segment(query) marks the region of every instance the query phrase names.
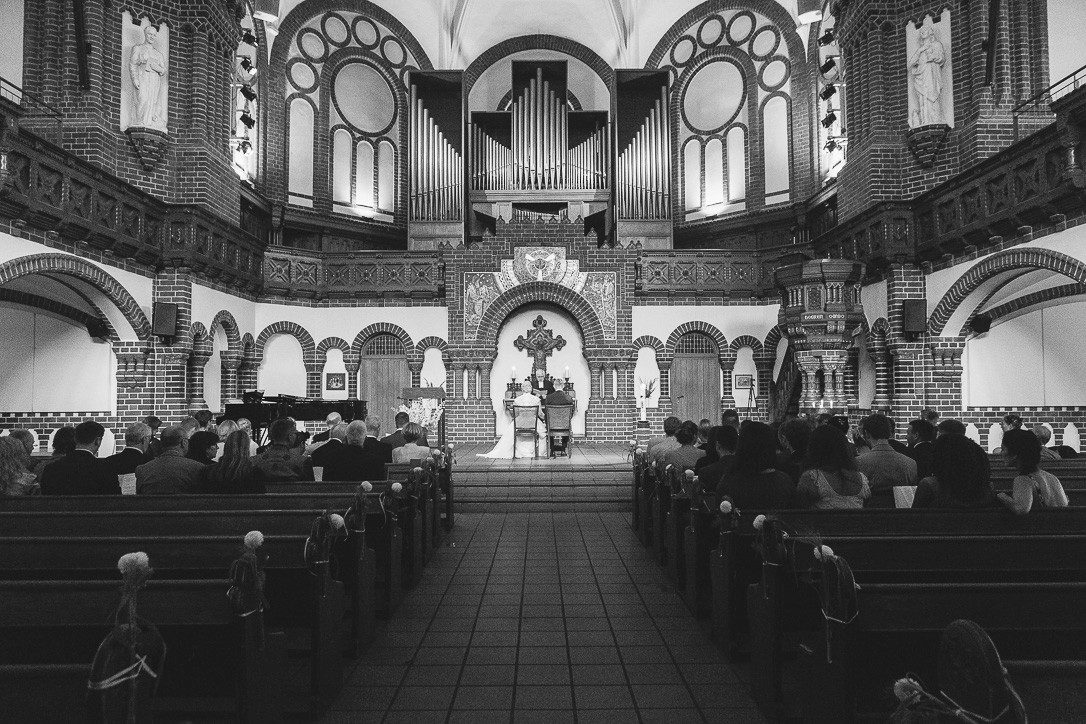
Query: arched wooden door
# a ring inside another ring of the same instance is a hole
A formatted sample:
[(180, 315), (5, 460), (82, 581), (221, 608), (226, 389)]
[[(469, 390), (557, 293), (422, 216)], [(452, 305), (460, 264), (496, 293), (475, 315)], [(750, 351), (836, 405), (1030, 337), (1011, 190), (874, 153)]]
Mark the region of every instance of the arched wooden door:
[(674, 415), (683, 420), (699, 421), (706, 418), (718, 424), (720, 419), (721, 371), (717, 345), (709, 336), (697, 332), (691, 332), (682, 336), (678, 341), (671, 369), (670, 386)]
[(393, 431), (395, 414), (402, 403), (401, 396), (403, 388), (411, 386), (411, 375), (408, 367), (406, 350), (400, 339), (390, 334), (379, 334), (369, 339), (362, 347), (359, 370), (359, 397), (367, 402), (368, 413), (381, 421), (383, 434)]

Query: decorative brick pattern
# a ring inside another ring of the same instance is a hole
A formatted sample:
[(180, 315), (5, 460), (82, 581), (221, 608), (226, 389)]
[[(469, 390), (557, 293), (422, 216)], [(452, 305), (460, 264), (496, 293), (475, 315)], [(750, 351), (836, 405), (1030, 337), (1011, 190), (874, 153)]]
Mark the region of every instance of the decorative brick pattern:
[(258, 336), (255, 343), (254, 352), (256, 360), (262, 360), (264, 347), (270, 337), (277, 334), (285, 334), (293, 336), (298, 339), (303, 351), (303, 360), (307, 367), (317, 363), (315, 344), (310, 333), (295, 322), (285, 321), (278, 321), (267, 326)]
[(212, 335), (216, 327), (221, 327), (224, 331), (226, 335), (228, 344), (227, 351), (234, 353), (242, 353), (241, 339), (238, 324), (230, 311), (226, 310), (221, 310), (215, 316), (208, 327)]

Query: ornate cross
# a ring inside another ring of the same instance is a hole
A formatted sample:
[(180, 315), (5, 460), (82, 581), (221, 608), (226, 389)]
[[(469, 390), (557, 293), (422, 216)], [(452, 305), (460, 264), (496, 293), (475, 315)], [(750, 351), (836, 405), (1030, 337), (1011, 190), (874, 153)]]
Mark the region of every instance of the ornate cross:
[(552, 330), (545, 329), (547, 322), (540, 314), (533, 323), (533, 329), (527, 331), (527, 338), (523, 334), (515, 340), (514, 345), (518, 350), (528, 351), (534, 358), (533, 376), (538, 368), (546, 372), (546, 358), (552, 354), (553, 350), (563, 348), (567, 342), (561, 335), (555, 336)]

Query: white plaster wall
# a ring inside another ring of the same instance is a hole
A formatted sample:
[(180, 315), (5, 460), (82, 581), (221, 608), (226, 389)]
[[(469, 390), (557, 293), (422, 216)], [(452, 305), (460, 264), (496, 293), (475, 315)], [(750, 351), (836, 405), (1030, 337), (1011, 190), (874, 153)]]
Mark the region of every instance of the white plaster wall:
[[(757, 369), (753, 359), (753, 350), (747, 346), (737, 350), (737, 358), (730, 379), (723, 379), (725, 397), (730, 392), (733, 407), (737, 409), (748, 409), (756, 406), (761, 391), (758, 386)], [(750, 375), (752, 379), (752, 388), (738, 388), (734, 386), (736, 375)]]
[(23, 40), (24, 18), (24, 0), (0, 0), (0, 46), (6, 50), (0, 56), (0, 76), (17, 86), (23, 86)]
[(7, 412), (113, 411), (115, 407), (115, 368), (110, 344), (91, 339), (85, 327), (44, 312), (36, 312), (22, 306), (0, 303), (0, 370), (0, 410)]
[(887, 290), (887, 284), (885, 280), (861, 287), (860, 299), (865, 316), (869, 325), (873, 325), (876, 320), (881, 317), (888, 317)]
[(573, 435), (583, 435), (585, 430), (585, 411), (590, 391), (590, 371), (583, 353), (584, 346), (582, 333), (578, 324), (568, 313), (554, 306), (540, 304), (528, 306), (509, 316), (499, 330), (497, 346), (498, 352), (491, 371), (491, 384), (489, 392), (496, 415), (498, 436), (504, 433), (512, 423), (511, 415), (506, 413), (503, 402), (507, 384), (511, 379), (512, 367), (516, 367), (516, 379), (520, 381), (531, 374), (533, 360), (525, 351), (514, 348), (514, 341), (532, 329), (532, 324), (538, 315), (542, 314), (556, 337), (560, 335), (566, 340), (566, 345), (547, 358), (547, 368), (552, 376), (564, 377), (567, 366), (577, 394), (578, 403), (572, 423)]
[(867, 344), (867, 335), (861, 334), (856, 337), (856, 343), (858, 350), (858, 370), (857, 389), (858, 407), (866, 409), (870, 408), (875, 392), (875, 364), (868, 351)]
[(1079, 298), (1066, 303), (1051, 305), (1000, 321), (987, 333), (973, 338), (967, 343), (963, 357), (964, 381), (963, 392), (966, 406), (1006, 407), (1041, 406), (1086, 406), (1086, 387), (1082, 383), (1082, 360), (1086, 350), (1086, 302)]
[[(247, 333), (253, 334), (254, 340), (262, 328), (256, 328), (256, 303), (199, 284), (193, 283), (192, 288), (192, 322), (201, 322), (211, 332), (212, 321), (219, 312), (224, 310), (229, 312), (237, 322), (239, 337)], [(216, 354), (221, 350), (216, 348)]]
[(257, 387), (268, 396), (285, 394), (306, 397), (306, 373), (301, 345), (292, 335), (274, 335), (267, 342), (264, 349), (264, 357), (257, 376)]
[(338, 307), (330, 308), (296, 307), (276, 304), (258, 303), (255, 308), (254, 338), (269, 325), (279, 321), (295, 322), (310, 333), (315, 344), (330, 336), (337, 336), (352, 344), (357, 334), (369, 325), (383, 322), (397, 325), (405, 330), (415, 344), (425, 337), (433, 335), (448, 341), (448, 310), (444, 307)]
[(322, 372), (321, 383), (321, 396), (323, 399), (336, 400), (344, 400), (348, 398), (349, 391), (347, 385), (341, 390), (331, 390), (327, 389), (327, 375), (333, 373), (341, 373), (345, 375), (344, 380), (348, 379), (342, 350), (336, 348), (332, 348), (327, 351)]
[(441, 350), (433, 347), (425, 349), (423, 364), (420, 376), (420, 385), (423, 387), (429, 386), (440, 387), (445, 387), (447, 379), (447, 372), (445, 364), (443, 360)]
[(659, 407), (660, 389), (660, 371), (656, 357), (655, 349), (650, 347), (642, 347), (638, 352), (638, 356), (634, 372), (635, 393), (639, 399), (643, 396), (642, 391), (643, 387), (647, 393), (648, 386), (652, 384), (652, 390), (645, 401), (645, 408), (655, 408)]
[(634, 339), (644, 335), (653, 335), (666, 344), (668, 338), (676, 328), (690, 321), (703, 321), (713, 324), (723, 333), (729, 342), (741, 335), (749, 335), (762, 342), (777, 322), (780, 308), (777, 304), (766, 305), (736, 306), (634, 306), (632, 310), (632, 335)]

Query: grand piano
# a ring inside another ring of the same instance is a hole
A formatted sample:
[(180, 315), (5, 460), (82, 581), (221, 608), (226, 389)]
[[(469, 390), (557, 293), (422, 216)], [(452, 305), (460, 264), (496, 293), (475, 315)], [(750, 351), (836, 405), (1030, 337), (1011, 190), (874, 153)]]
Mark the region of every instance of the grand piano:
[(282, 395), (275, 397), (264, 397), (260, 394), (246, 392), (243, 403), (227, 403), (223, 415), (217, 418), (217, 422), (246, 418), (253, 424), (254, 440), (259, 437), (260, 431), (266, 428), (273, 420), (283, 417), (289, 417), (297, 421), (324, 421), (331, 412), (339, 412), (344, 422), (364, 420), (367, 414), (366, 402), (362, 400), (324, 400)]

